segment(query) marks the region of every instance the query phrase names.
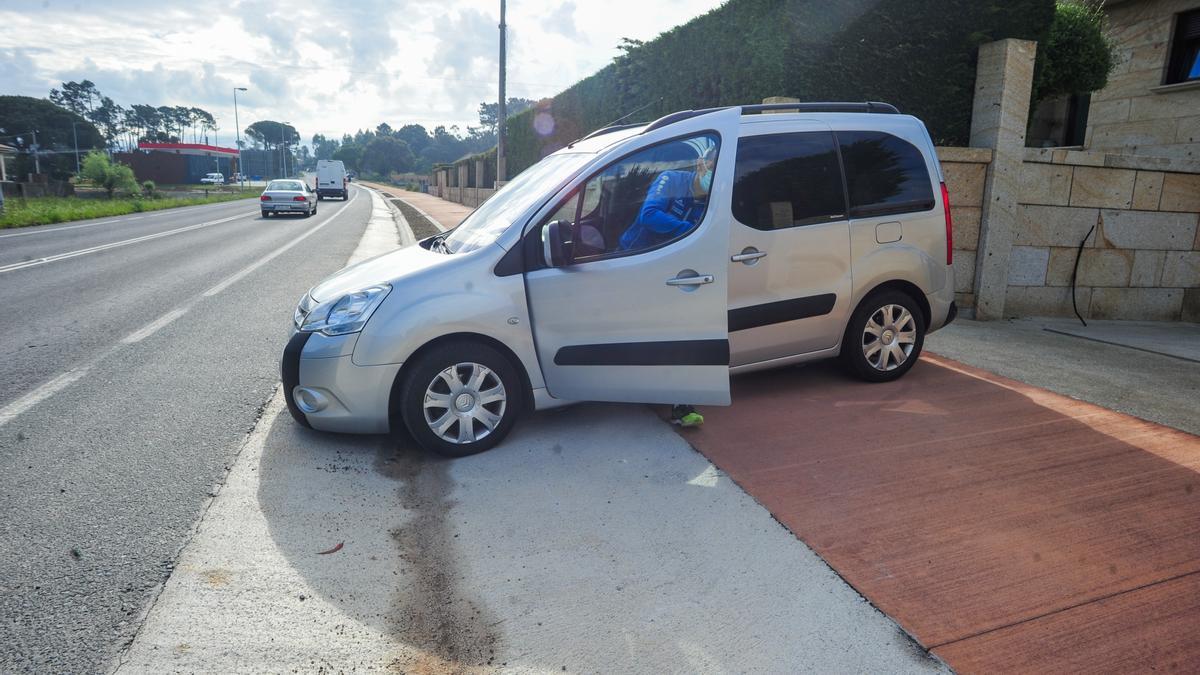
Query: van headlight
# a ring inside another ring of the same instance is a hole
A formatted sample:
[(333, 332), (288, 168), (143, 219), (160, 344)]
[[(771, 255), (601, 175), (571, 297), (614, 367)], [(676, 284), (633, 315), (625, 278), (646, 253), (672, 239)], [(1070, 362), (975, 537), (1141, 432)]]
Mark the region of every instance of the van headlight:
[(360, 331), (391, 290), (391, 285), (381, 284), (347, 294), (335, 300), (319, 304), (306, 313), (299, 330), (310, 332), (318, 331), (329, 336), (345, 335)]

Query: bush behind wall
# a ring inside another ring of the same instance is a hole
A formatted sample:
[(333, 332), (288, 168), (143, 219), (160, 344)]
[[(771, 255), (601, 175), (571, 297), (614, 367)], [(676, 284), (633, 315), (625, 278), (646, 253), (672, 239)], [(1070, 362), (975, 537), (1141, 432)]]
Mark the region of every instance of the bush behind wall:
[(508, 175), (512, 176), (558, 148), (638, 108), (646, 107), (626, 121), (646, 121), (677, 110), (759, 102), (767, 96), (792, 96), (804, 100), (885, 101), (923, 119), (938, 144), (965, 145), (968, 141), (978, 46), (1003, 38), (1040, 39), (1054, 18), (1055, 0), (733, 0), (642, 45), (631, 47), (609, 65), (534, 108), (508, 119)]

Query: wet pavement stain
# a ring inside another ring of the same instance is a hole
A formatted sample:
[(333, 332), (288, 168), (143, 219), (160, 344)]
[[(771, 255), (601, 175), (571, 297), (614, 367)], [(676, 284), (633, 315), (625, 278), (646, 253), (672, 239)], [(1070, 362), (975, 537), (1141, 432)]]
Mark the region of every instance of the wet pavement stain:
[(465, 673), (486, 672), (494, 666), (499, 636), (494, 627), (498, 622), (480, 599), (468, 597), (456, 586), (461, 574), (456, 565), (457, 556), (448, 519), (455, 502), (450, 497), (454, 484), (449, 475), (450, 461), (429, 455), (410, 442), (398, 446), (389, 442), (380, 446), (375, 464), (376, 471), (400, 482), (399, 495), (408, 516), (407, 523), (391, 532), (400, 557), (407, 583), (395, 591), (393, 615), (389, 618), (399, 639), (426, 653), (416, 657), (406, 656), (388, 664), (391, 670), (409, 673)]

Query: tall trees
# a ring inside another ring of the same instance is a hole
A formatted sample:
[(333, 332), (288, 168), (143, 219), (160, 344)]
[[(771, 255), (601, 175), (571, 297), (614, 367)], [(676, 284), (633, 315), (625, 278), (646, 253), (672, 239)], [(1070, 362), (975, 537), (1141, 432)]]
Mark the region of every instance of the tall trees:
[(322, 134), (315, 134), (311, 140), (314, 158), (318, 160), (325, 160), (332, 159), (333, 154), (338, 150), (339, 142), (335, 139), (327, 138)]
[[(478, 113), (481, 126), (492, 134), (496, 133), (499, 114), (499, 102), (488, 103), (480, 102)], [(512, 97), (507, 99), (506, 116), (512, 117), (532, 107), (537, 102), (530, 99)]]
[(413, 154), (406, 143), (390, 135), (381, 135), (371, 140), (366, 146), (363, 152), (361, 162), (362, 168), (371, 172), (386, 176), (393, 173), (401, 173), (412, 169), (414, 160)]
[(33, 133), (36, 129), (36, 143), (40, 152), (38, 159), (42, 171), (57, 179), (66, 178), (76, 170), (74, 151), (77, 139), (81, 154), (93, 148), (103, 148), (105, 142), (102, 135), (93, 124), (86, 119), (45, 99), (21, 96), (0, 96), (0, 124), (6, 131), (5, 143), (16, 147), (21, 153), (8, 166), (12, 174), (19, 176), (35, 171)]
[(361, 147), (352, 142), (343, 144), (332, 154), (331, 159), (342, 161), (348, 170), (356, 171), (360, 171), (360, 162), (363, 152)]
[(249, 125), (244, 131), (245, 135), (257, 146), (269, 148), (284, 145), (297, 145), (300, 141), (300, 137), (296, 129), (289, 124), (271, 120), (261, 120)]
[(70, 81), (62, 83), (62, 89), (52, 89), (49, 97), (52, 102), (80, 116), (86, 116), (100, 100), (101, 94), (90, 80), (85, 79), (81, 82)]
[(175, 142), (207, 140), (207, 133), (218, 129), (215, 117), (207, 111), (197, 107), (181, 106), (156, 106), (145, 104), (134, 104), (126, 109), (101, 93), (92, 81), (86, 79), (79, 82), (70, 81), (62, 83), (60, 88), (52, 89), (49, 97), (51, 102), (91, 121), (104, 136), (109, 149), (133, 149), (139, 141)]

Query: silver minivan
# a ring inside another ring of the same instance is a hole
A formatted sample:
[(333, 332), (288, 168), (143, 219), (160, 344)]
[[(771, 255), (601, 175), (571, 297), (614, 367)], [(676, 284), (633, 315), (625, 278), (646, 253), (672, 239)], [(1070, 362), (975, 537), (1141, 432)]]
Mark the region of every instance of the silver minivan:
[(505, 438), (521, 411), (586, 401), (729, 405), (731, 374), (838, 356), (856, 376), (879, 383), (900, 377), (917, 361), (925, 335), (954, 319), (950, 202), (932, 141), (922, 122), (883, 103), (743, 105), (675, 113), (649, 124), (608, 127), (562, 148), (519, 174), (451, 231), (344, 269), (313, 287), (300, 301), (282, 361), (282, 380), (289, 409), (298, 423), (328, 432), (381, 433), (405, 428), (424, 447), (456, 457), (485, 450)]

